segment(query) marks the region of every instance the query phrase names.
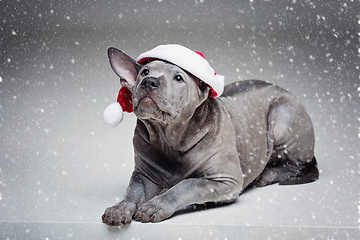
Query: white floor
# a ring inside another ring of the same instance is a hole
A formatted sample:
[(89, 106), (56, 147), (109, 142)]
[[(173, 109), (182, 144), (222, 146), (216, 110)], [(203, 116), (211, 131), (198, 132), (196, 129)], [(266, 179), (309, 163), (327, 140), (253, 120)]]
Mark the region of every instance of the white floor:
[[(178, 9), (165, 0), (141, 3), (94, 3), (93, 8), (86, 4), (74, 3), (54, 4), (33, 2), (39, 8), (33, 8), (22, 2), (0, 2), (2, 21), (0, 25), (3, 32), (0, 40), (0, 239), (248, 239), (360, 239), (360, 150), (360, 113), (359, 44), (358, 17), (353, 9), (355, 3), (312, 7), (309, 1), (287, 2), (288, 8), (281, 4), (251, 1), (242, 4), (225, 1), (223, 7), (207, 1), (188, 2), (191, 10)], [(101, 224), (101, 216), (105, 208), (121, 200), (127, 185), (133, 166), (132, 139), (136, 118), (128, 113), (118, 128), (109, 128), (102, 121), (102, 112), (107, 105), (116, 100), (119, 81), (108, 64), (106, 49), (112, 45), (135, 57), (154, 46), (165, 43), (179, 43), (205, 54), (218, 74), (225, 75), (227, 83), (243, 79), (263, 79), (284, 87), (297, 95), (306, 106), (314, 123), (316, 135), (316, 154), (320, 171), (320, 180), (311, 184), (292, 186), (272, 186), (250, 190), (241, 195), (235, 204), (209, 209), (183, 209), (166, 221), (156, 224), (144, 224), (133, 222), (130, 226), (114, 229)], [(332, 11), (338, 13), (334, 19), (327, 18)]]

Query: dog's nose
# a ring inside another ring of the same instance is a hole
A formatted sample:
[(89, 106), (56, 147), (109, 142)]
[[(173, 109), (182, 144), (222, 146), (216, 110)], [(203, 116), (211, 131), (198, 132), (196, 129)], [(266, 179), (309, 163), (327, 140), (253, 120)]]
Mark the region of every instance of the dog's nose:
[(160, 82), (157, 78), (151, 77), (146, 77), (148, 78), (144, 78), (142, 82), (141, 81), (142, 88), (146, 90), (147, 91), (151, 91), (158, 87), (159, 87), (160, 83)]

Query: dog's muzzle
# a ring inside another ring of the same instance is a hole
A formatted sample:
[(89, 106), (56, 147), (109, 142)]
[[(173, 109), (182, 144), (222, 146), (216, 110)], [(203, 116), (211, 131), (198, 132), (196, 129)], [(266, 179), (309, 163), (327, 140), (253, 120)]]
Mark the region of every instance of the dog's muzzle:
[(143, 79), (141, 83), (141, 87), (146, 91), (148, 91), (146, 92), (152, 91), (160, 86), (160, 82), (159, 79), (152, 77), (147, 77)]

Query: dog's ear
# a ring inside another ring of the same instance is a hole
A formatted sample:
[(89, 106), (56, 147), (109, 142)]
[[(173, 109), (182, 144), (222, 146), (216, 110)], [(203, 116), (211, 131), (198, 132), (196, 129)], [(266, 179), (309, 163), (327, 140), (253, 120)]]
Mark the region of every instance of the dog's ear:
[(207, 99), (210, 92), (211, 87), (207, 84), (201, 80), (195, 77), (198, 87), (198, 92), (201, 100), (202, 99), (204, 100)]
[(121, 51), (115, 48), (111, 47), (112, 48), (108, 48), (108, 56), (110, 63), (111, 66), (114, 71), (120, 78), (121, 85), (126, 87), (130, 90), (135, 84), (135, 83), (138, 73), (142, 66), (135, 61), (137, 60), (135, 60)]

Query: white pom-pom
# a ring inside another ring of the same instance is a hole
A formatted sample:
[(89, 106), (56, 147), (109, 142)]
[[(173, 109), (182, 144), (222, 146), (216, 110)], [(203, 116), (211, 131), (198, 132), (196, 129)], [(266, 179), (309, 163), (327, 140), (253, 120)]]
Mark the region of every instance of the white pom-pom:
[(115, 102), (117, 103), (113, 103), (106, 107), (106, 108), (104, 111), (103, 116), (104, 122), (108, 125), (115, 127), (122, 121), (123, 117), (123, 110), (119, 103)]

